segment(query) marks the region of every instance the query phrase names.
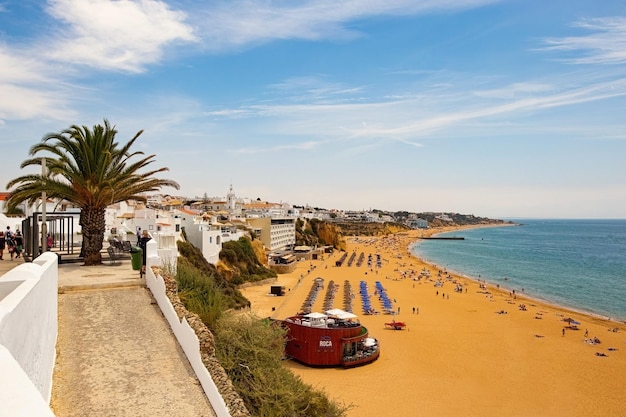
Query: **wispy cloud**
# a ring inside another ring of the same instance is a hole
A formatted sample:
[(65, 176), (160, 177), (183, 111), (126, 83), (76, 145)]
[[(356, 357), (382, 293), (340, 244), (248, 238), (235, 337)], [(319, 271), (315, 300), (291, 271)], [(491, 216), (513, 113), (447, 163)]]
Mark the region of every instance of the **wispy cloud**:
[(327, 144), (329, 141), (322, 141), (310, 141), (291, 143), (278, 145), (274, 146), (252, 147), (243, 147), (232, 151), (233, 153), (242, 154), (247, 154), (270, 153), (279, 151), (292, 150), (310, 150), (321, 147)]
[(297, 148), (310, 149), (318, 144), (343, 143), (349, 146), (360, 147), (366, 144), (381, 146), (393, 142), (413, 147), (423, 147), (420, 141), (457, 132), (461, 129), (480, 129), (484, 135), (497, 135), (502, 133), (501, 124), (503, 120), (515, 122), (531, 114), (539, 114), (551, 109), (626, 96), (626, 78), (578, 86), (567, 89), (546, 83), (515, 83), (497, 88), (465, 91), (461, 89), (437, 92), (406, 95), (399, 99), (391, 99), (361, 103), (319, 103), (311, 102), (307, 104), (262, 104), (221, 111), (222, 115), (233, 113), (242, 119), (250, 119), (242, 123), (253, 132), (260, 132), (274, 144), (284, 139), (290, 143), (266, 147), (243, 146), (235, 152), (246, 153), (288, 150)]
[(347, 86), (339, 83), (326, 81), (325, 77), (317, 76), (301, 76), (288, 78), (282, 82), (274, 84), (268, 86), (268, 89), (275, 93), (284, 93), (288, 94), (289, 100), (295, 102), (315, 102), (319, 103), (328, 102), (336, 103), (338, 101), (346, 102), (358, 99), (358, 94), (364, 91), (364, 86)]
[(543, 50), (571, 52), (583, 52), (583, 56), (568, 57), (564, 58), (565, 61), (576, 64), (622, 64), (626, 62), (626, 17), (620, 16), (612, 17), (589, 19), (579, 21), (573, 26), (592, 32), (586, 35), (575, 36), (556, 38), (550, 38), (543, 40), (547, 46)]
[(539, 93), (545, 93), (556, 90), (554, 86), (547, 84), (527, 82), (525, 83), (514, 83), (502, 88), (482, 90), (477, 90), (472, 93), (478, 97), (491, 98), (510, 99), (518, 97), (525, 97)]
[(279, 1), (271, 2), (253, 0), (213, 1), (210, 6), (194, 13), (196, 23), (208, 49), (218, 51), (261, 44), (275, 40), (297, 39), (314, 41), (325, 40), (347, 41), (364, 35), (347, 24), (373, 16), (407, 16), (436, 11), (461, 10), (498, 2), (500, 0), (387, 0), (369, 1), (351, 0), (337, 1), (331, 0)]
[[(423, 104), (423, 98), (414, 102), (405, 100), (395, 103), (388, 103), (393, 112), (399, 112), (404, 108), (408, 107), (414, 110), (413, 117), (404, 121), (400, 120), (394, 125), (380, 123), (378, 127), (363, 127), (351, 129), (352, 135), (359, 137), (391, 137), (408, 139), (418, 137), (424, 137), (436, 131), (458, 128), (460, 124), (470, 121), (480, 121), (502, 116), (515, 117), (532, 112), (539, 112), (545, 109), (567, 106), (617, 97), (626, 96), (626, 79), (620, 79), (585, 87), (578, 87), (563, 91), (553, 91), (543, 87), (537, 87), (534, 94), (519, 98), (514, 95), (504, 100), (493, 101), (489, 100), (478, 102), (471, 100), (454, 103), (454, 107), (439, 107), (435, 110), (424, 111)], [(492, 96), (493, 90), (488, 90), (488, 94), (482, 96), (488, 97)], [(509, 88), (514, 91), (520, 86), (515, 84)], [(481, 92), (475, 92), (475, 96), (481, 96)], [(499, 90), (506, 91), (507, 87)], [(434, 104), (437, 100), (430, 100)], [(529, 88), (523, 91), (530, 92)], [(538, 94), (548, 92), (547, 94)]]
[(60, 23), (52, 40), (44, 45), (45, 50), (38, 51), (43, 55), (56, 61), (89, 66), (101, 69), (140, 72), (144, 70), (145, 66), (159, 61), (162, 57), (164, 49), (169, 45), (196, 41), (193, 29), (185, 22), (186, 16), (183, 12), (172, 10), (165, 2), (154, 0), (141, 0), (137, 1), (123, 0), (116, 1), (98, 0), (51, 0), (47, 10)]

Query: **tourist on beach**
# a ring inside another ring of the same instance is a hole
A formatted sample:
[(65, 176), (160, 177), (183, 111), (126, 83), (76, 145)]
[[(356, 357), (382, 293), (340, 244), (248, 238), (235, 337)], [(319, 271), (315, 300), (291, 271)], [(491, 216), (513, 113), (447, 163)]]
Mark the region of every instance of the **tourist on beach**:
[(0, 260), (3, 260), (3, 253), (6, 246), (6, 240), (5, 235), (3, 231), (0, 231)]

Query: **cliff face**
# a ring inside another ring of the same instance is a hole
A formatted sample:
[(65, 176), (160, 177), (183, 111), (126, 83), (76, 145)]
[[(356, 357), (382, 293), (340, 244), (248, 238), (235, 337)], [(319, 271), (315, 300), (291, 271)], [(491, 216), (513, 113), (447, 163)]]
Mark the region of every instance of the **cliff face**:
[(410, 227), (395, 223), (371, 223), (349, 222), (344, 222), (340, 223), (333, 223), (343, 236), (353, 236), (357, 235), (364, 236), (379, 236), (410, 230)]
[(219, 255), (220, 263), (219, 270), (224, 273), (228, 273), (228, 278), (231, 283), (239, 285), (245, 282), (254, 282), (269, 278), (276, 277), (276, 273), (263, 265), (266, 259), (261, 243), (257, 241), (252, 241), (247, 238), (243, 237), (236, 241), (225, 242)]
[(333, 223), (312, 219), (309, 221), (301, 219), (298, 219), (296, 223), (296, 246), (304, 245), (305, 246), (332, 246), (336, 249), (341, 250), (345, 250), (345, 242), (342, 234), (339, 228)]

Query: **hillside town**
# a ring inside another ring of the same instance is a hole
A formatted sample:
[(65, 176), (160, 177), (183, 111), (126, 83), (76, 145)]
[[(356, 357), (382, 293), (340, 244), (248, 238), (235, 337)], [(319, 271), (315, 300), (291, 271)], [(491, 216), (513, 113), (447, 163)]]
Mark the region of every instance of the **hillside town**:
[[(118, 241), (127, 252), (137, 241), (142, 232), (146, 231), (158, 244), (159, 256), (174, 262), (177, 255), (176, 243), (184, 234), (187, 241), (199, 248), (207, 261), (213, 264), (217, 263), (223, 243), (247, 236), (261, 240), (268, 254), (268, 260), (279, 259), (287, 252), (293, 251), (296, 244), (296, 219), (356, 223), (399, 223), (414, 229), (430, 227), (428, 221), (413, 213), (404, 212), (396, 216), (376, 210), (356, 211), (314, 208), (309, 206), (296, 206), (283, 202), (277, 203), (251, 199), (237, 196), (231, 184), (225, 197), (207, 197), (190, 199), (185, 197), (157, 194), (146, 196), (146, 202), (128, 201), (117, 203), (107, 207), (105, 214), (105, 229), (103, 251)], [(17, 214), (6, 214), (4, 203), (9, 193), (0, 193), (0, 229), (22, 230), (25, 237), (25, 251), (31, 255), (42, 249), (39, 239), (44, 214), (47, 228), (46, 246), (55, 249), (62, 260), (73, 258), (81, 244), (79, 218), (80, 210), (64, 202), (47, 199), (45, 207), (39, 205), (32, 207), (23, 204), (18, 207)], [(454, 222), (446, 213), (430, 213), (434, 218), (446, 222)]]

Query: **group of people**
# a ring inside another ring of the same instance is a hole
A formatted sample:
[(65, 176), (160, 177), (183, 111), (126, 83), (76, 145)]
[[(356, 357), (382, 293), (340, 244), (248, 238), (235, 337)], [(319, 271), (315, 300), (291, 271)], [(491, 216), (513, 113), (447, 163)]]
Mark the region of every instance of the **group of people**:
[(15, 258), (20, 258), (23, 250), (23, 236), (19, 230), (13, 233), (8, 225), (5, 232), (0, 230), (0, 260), (3, 260), (4, 252), (7, 248), (12, 261)]

